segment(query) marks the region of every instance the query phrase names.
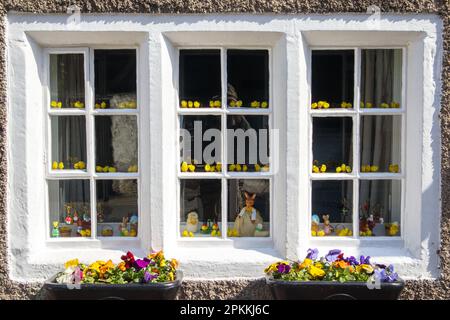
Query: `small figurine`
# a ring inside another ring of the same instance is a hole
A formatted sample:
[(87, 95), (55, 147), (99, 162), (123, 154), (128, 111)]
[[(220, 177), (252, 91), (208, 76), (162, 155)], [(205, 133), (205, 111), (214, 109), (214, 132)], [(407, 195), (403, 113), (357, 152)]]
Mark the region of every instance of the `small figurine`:
[(97, 206), (97, 222), (101, 223), (104, 222), (104, 216), (103, 207), (101, 203), (100, 202)]
[(87, 206), (83, 206), (83, 212), (84, 212), (83, 216), (83, 220), (86, 222), (90, 222), (91, 218), (90, 220), (89, 208)]
[(71, 210), (72, 208), (70, 204), (66, 204), (64, 205), (66, 212), (65, 223), (69, 225), (72, 224), (73, 221), (71, 215)]
[(197, 212), (193, 211), (192, 211), (187, 214), (186, 225), (186, 230), (189, 232), (196, 233), (198, 230), (198, 216)]
[(119, 228), (119, 229), (121, 236), (127, 236), (129, 235), (128, 226), (129, 218), (127, 217), (123, 217), (122, 222)]
[(59, 237), (59, 231), (58, 226), (59, 228), (59, 223), (58, 221), (54, 221), (52, 224), (53, 226), (52, 233), (52, 237)]
[(71, 225), (72, 224), (72, 220), (71, 216), (67, 215), (69, 216), (66, 216), (65, 221), (66, 224)]
[(314, 214), (313, 216), (312, 214), (311, 230), (313, 235), (317, 235), (315, 234), (319, 231), (319, 227), (320, 219), (318, 215)]
[(256, 193), (251, 193), (244, 191), (245, 201), (245, 205), (237, 216), (234, 224), (234, 228), (238, 231), (238, 235), (241, 237), (253, 237), (255, 233), (257, 223), (258, 224), (262, 224), (263, 220), (258, 210), (255, 209), (254, 206), (256, 195)]
[(322, 215), (323, 222), (324, 226), (324, 231), (327, 236), (333, 232), (333, 228), (330, 223), (329, 219), (329, 215)]

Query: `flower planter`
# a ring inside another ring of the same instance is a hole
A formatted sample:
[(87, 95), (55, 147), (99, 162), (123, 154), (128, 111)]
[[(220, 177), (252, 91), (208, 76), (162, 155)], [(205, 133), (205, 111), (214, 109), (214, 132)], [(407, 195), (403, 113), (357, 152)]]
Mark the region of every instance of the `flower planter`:
[(270, 288), (274, 298), (280, 300), (393, 300), (397, 299), (404, 287), (404, 281), (400, 279), (394, 282), (389, 283), (385, 282), (380, 283), (378, 289), (374, 284), (371, 290), (366, 282), (350, 282), (322, 281), (293, 281), (277, 280), (270, 277), (266, 277), (266, 282)]
[(168, 282), (150, 283), (106, 284), (97, 283), (89, 284), (76, 284), (55, 283), (56, 275), (45, 282), (44, 287), (47, 299), (56, 300), (171, 300), (175, 299), (182, 282), (183, 275), (181, 271), (177, 271), (176, 280)]

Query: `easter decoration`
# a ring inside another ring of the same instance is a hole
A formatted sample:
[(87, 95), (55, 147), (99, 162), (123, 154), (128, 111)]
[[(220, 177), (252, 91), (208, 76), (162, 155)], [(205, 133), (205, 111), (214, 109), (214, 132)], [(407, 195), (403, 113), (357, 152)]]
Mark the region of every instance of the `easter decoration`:
[(330, 224), (329, 215), (322, 215), (323, 222), (325, 235), (330, 235), (334, 230), (333, 226)]
[(240, 212), (236, 218), (234, 224), (234, 228), (237, 232), (238, 236), (243, 237), (251, 237), (255, 236), (256, 226), (259, 224), (263, 225), (263, 220), (258, 210), (254, 208), (255, 199), (256, 197), (256, 193), (250, 193), (244, 190), (245, 201), (245, 205)]
[(189, 232), (195, 233), (198, 232), (198, 222), (199, 224), (198, 217), (198, 213), (195, 211), (191, 211), (187, 214), (186, 225), (186, 230)]

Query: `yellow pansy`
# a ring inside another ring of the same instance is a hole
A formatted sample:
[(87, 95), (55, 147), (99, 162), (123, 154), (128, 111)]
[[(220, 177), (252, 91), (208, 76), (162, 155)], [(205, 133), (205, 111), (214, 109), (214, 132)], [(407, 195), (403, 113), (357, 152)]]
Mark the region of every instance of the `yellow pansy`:
[(305, 258), (301, 264), (299, 266), (300, 269), (303, 269), (308, 267), (312, 265), (313, 262), (314, 261), (308, 258)]
[(374, 270), (372, 266), (367, 264), (361, 264), (361, 270), (362, 268), (365, 272), (370, 274), (374, 272)]
[(75, 267), (79, 265), (79, 260), (77, 259), (71, 259), (73, 260), (68, 260), (65, 264), (64, 266), (66, 269), (71, 267)]
[(315, 278), (321, 278), (325, 276), (325, 271), (321, 270), (323, 269), (318, 268), (313, 265), (311, 265), (308, 269), (309, 274)]

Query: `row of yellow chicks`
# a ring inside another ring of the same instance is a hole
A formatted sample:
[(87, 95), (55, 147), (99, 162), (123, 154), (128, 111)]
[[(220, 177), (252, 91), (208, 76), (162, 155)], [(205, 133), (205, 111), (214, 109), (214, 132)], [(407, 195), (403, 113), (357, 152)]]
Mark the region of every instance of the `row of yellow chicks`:
[[(233, 172), (244, 172), (248, 171), (248, 166), (245, 164), (230, 164), (228, 167), (228, 171)], [(269, 171), (270, 168), (268, 164), (264, 165), (256, 164), (254, 166), (254, 170), (255, 172), (259, 172), (261, 171), (265, 172)]]
[(189, 172), (194, 172), (196, 168), (195, 164), (188, 164), (187, 162), (183, 161), (181, 164), (181, 172), (186, 172), (191, 171)]
[[(180, 105), (181, 108), (199, 108), (201, 107), (201, 103), (198, 101), (185, 100), (181, 100)], [(220, 108), (221, 106), (221, 101), (219, 100), (210, 100), (209, 103), (209, 107), (212, 108)]]
[(207, 172), (220, 172), (222, 169), (222, 165), (220, 162), (216, 164), (207, 164), (204, 166), (204, 170)]
[[(55, 100), (51, 101), (50, 106), (53, 108), (62, 108), (62, 102), (60, 101), (53, 101)], [(80, 101), (76, 101), (73, 103), (73, 107), (76, 108), (83, 109), (84, 107), (84, 103)]]
[(319, 102), (315, 102), (311, 104), (311, 108), (314, 109), (327, 109), (331, 106), (330, 105), (328, 102), (324, 101), (317, 101)]
[(101, 172), (108, 173), (106, 172), (113, 173), (117, 172), (117, 169), (115, 167), (111, 166), (103, 166), (97, 165), (95, 169), (96, 169), (96, 172)]
[[(380, 108), (400, 108), (400, 103), (396, 102), (391, 102), (390, 104), (386, 103), (382, 103), (380, 104)], [(363, 103), (365, 102), (361, 102), (360, 105), (361, 108), (373, 108), (373, 104), (369, 102)]]
[(361, 172), (378, 172), (379, 168), (379, 166), (373, 165), (362, 165), (361, 168)]
[[(336, 173), (351, 173), (352, 171), (352, 170), (351, 166), (345, 164), (341, 164), (343, 165), (336, 167)], [(327, 166), (324, 164), (323, 164), (319, 166), (314, 164), (312, 170), (313, 173), (325, 173), (327, 170)]]
[[(352, 236), (353, 234), (353, 232), (348, 228), (344, 228), (336, 232), (336, 236)], [(319, 231), (312, 230), (311, 232), (311, 236), (316, 237), (322, 237), (326, 236), (326, 234), (324, 230), (317, 230)]]
[[(194, 237), (194, 233), (190, 231), (186, 230), (185, 229), (182, 233), (182, 237)], [(212, 230), (210, 235), (213, 237), (221, 237), (221, 231), (219, 230)]]
[(121, 109), (136, 109), (137, 105), (135, 100), (128, 100), (130, 101), (125, 101), (118, 103), (118, 108)]
[(268, 104), (267, 101), (261, 101), (263, 102), (257, 101), (255, 100), (250, 103), (250, 107), (255, 108), (268, 108)]
[[(55, 170), (63, 170), (64, 168), (65, 167), (63, 162), (52, 161), (52, 169)], [(86, 167), (86, 165), (84, 161), (79, 161), (73, 164), (73, 166), (74, 169), (79, 169), (84, 170)]]
[(104, 101), (100, 102), (102, 103), (95, 103), (95, 109), (106, 109), (107, 107), (107, 103)]
[(80, 230), (78, 233), (81, 235), (79, 236), (86, 237), (90, 237), (91, 235), (91, 230), (89, 229), (82, 229), (84, 230)]

